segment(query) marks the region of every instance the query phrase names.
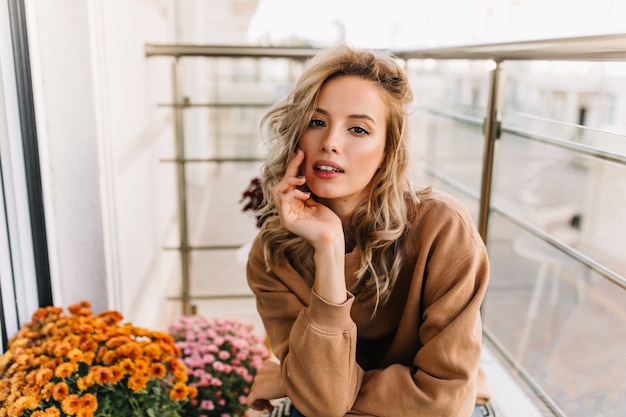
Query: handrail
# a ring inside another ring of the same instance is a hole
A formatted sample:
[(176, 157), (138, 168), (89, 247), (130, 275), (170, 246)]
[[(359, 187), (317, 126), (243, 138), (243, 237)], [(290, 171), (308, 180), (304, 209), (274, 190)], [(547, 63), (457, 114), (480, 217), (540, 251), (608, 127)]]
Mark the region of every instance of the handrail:
[(581, 154), (616, 163), (626, 165), (626, 155), (601, 150), (595, 147), (583, 144), (560, 139), (546, 135), (543, 135), (531, 132), (524, 129), (503, 126), (502, 131), (516, 136), (534, 140), (540, 142), (553, 145), (565, 149), (571, 150)]
[(581, 252), (553, 237), (539, 228), (524, 220), (518, 216), (512, 214), (508, 211), (495, 206), (491, 209), (512, 223), (529, 232), (562, 252), (576, 261), (594, 271), (614, 284), (626, 290), (626, 279), (614, 271), (606, 267), (600, 263), (585, 255)]
[(501, 356), (512, 368), (516, 370), (517, 375), (522, 379), (554, 415), (558, 417), (565, 417), (565, 414), (545, 391), (540, 386), (535, 380), (507, 350), (488, 328), (484, 328), (483, 331), (485, 338), (496, 350)]
[(492, 60), (496, 62), (515, 60), (582, 61), (626, 61), (626, 33), (609, 34), (563, 38), (559, 38), (512, 42), (493, 43), (477, 45), (436, 47), (432, 48), (397, 51), (393, 52), (399, 57), (406, 59), (483, 60)]
[[(491, 60), (498, 62), (510, 60), (585, 61), (626, 61), (626, 33), (609, 34), (510, 42), (493, 43), (474, 45), (437, 47), (416, 49), (390, 50), (396, 56), (403, 59), (481, 60)], [(161, 56), (179, 57), (206, 56), (218, 57), (289, 58), (303, 60), (311, 57), (320, 49), (313, 47), (272, 47), (228, 45), (182, 44), (146, 44), (145, 53), (146, 57)]]
[(183, 57), (202, 56), (243, 58), (287, 58), (301, 60), (307, 59), (313, 56), (318, 50), (318, 48), (304, 47), (262, 47), (231, 45), (214, 45), (192, 44), (146, 44), (145, 49), (146, 57), (159, 56)]
[[(514, 127), (510, 127), (503, 123), (501, 126), (501, 132), (552, 145), (560, 148), (570, 150), (585, 155), (616, 163), (626, 165), (626, 155), (602, 150), (595, 147), (567, 140), (560, 139), (552, 136), (539, 134), (520, 128)], [(458, 113), (444, 111), (432, 108), (424, 107), (422, 110), (431, 114), (460, 122), (469, 125), (479, 127), (483, 125), (483, 120), (477, 117), (469, 116)], [(568, 126), (584, 129), (590, 131), (624, 137), (626, 140), (626, 135), (572, 124), (559, 123)]]

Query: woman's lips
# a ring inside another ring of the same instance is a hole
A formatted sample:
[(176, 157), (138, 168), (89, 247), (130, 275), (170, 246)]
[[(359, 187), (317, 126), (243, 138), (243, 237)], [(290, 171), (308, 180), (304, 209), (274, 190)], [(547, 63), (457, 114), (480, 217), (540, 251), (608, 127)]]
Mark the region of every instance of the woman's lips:
[(333, 178), (345, 172), (344, 171), (341, 166), (331, 161), (323, 160), (319, 160), (321, 161), (316, 161), (313, 165), (313, 169), (316, 176), (322, 178), (326, 179)]
[(313, 165), (314, 170), (318, 171), (335, 172), (344, 172), (343, 168), (339, 165), (331, 161), (323, 160), (319, 160), (321, 161), (316, 161)]

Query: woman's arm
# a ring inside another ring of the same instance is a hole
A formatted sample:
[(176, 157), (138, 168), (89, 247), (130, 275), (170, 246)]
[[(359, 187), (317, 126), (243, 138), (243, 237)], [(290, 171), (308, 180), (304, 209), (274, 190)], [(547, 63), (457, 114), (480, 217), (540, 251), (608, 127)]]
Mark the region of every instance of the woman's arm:
[(407, 237), (407, 245), (412, 246), (406, 255), (414, 262), (411, 275), (403, 278), (412, 280), (403, 314), (394, 343), (404, 346), (417, 342), (410, 366), (392, 364), (366, 373), (352, 412), (380, 416), (404, 416), (409, 409), (415, 416), (468, 417), (474, 405), (485, 393), (479, 365), (482, 343), (482, 326), (480, 309), (489, 281), (489, 265), (486, 248), (472, 223), (470, 215), (460, 203), (448, 197), (438, 194), (422, 200), (418, 222)]
[[(277, 357), (281, 360), (282, 388), (298, 408), (309, 415), (320, 415), (318, 411), (310, 411), (307, 405), (312, 402), (317, 406), (323, 406), (323, 414), (329, 417), (336, 414), (328, 410), (328, 404), (341, 403), (336, 415), (343, 416), (349, 409), (355, 394), (349, 394), (349, 398), (337, 398), (337, 387), (355, 386), (354, 381), (349, 381), (355, 375), (355, 327), (350, 315), (352, 299), (347, 292), (345, 278), (345, 244), (343, 228), (340, 218), (329, 208), (317, 202), (299, 188), (307, 180), (296, 175), (305, 155), (299, 150), (287, 166), (285, 176), (270, 192), (283, 228), (308, 241), (313, 246), (315, 271), (313, 287), (304, 303), (294, 303), (293, 290), (282, 288), (275, 276), (259, 269), (265, 263), (253, 259), (248, 262), (248, 275), (252, 288), (257, 296), (257, 306), (262, 317), (271, 342), (277, 344)], [(264, 380), (260, 383), (254, 387), (249, 400), (254, 407), (266, 406), (268, 398), (264, 398), (264, 392), (275, 394)], [(274, 307), (283, 310), (284, 314), (277, 320), (272, 320)], [(327, 375), (322, 369), (332, 370), (333, 379), (337, 383), (329, 383)], [(292, 283), (305, 283), (298, 275), (292, 276)], [(266, 284), (266, 289), (259, 285), (263, 280)], [(293, 310), (286, 309), (288, 305), (293, 305)]]
[(285, 176), (271, 191), (273, 201), (279, 215), (282, 227), (309, 242), (314, 248), (315, 277), (314, 286), (315, 291), (324, 299), (332, 303), (340, 304), (346, 301), (347, 295), (344, 266), (345, 260), (345, 242), (342, 223), (338, 216), (330, 209), (312, 199), (309, 194), (298, 189), (307, 181), (304, 177), (297, 176), (300, 165), (304, 158), (304, 152), (299, 149), (287, 166)]
[(250, 254), (247, 269), (248, 282), (256, 297), (258, 310), (269, 338), (272, 350), (281, 363), (281, 387), (301, 413), (307, 416), (344, 416), (350, 409), (358, 392), (363, 372), (356, 362), (356, 327), (350, 316), (351, 307), (354, 299), (351, 294), (343, 304), (331, 304), (315, 293), (295, 270), (288, 265), (273, 268), (267, 272), (259, 242), (254, 242)]
[[(398, 417), (409, 415), (405, 410), (412, 410), (413, 415), (434, 417), (469, 416), (476, 402), (479, 383), (479, 362), (482, 344), (482, 327), (480, 315), (480, 307), (486, 287), (486, 274), (488, 270), (485, 255), (477, 250), (451, 269), (447, 275), (435, 278), (431, 275), (427, 280), (440, 281), (438, 288), (425, 288), (424, 300), (429, 299), (420, 321), (419, 336), (420, 346), (412, 361), (412, 366), (394, 364), (366, 373), (357, 398), (352, 411), (368, 415)], [(434, 286), (427, 282), (424, 287)]]

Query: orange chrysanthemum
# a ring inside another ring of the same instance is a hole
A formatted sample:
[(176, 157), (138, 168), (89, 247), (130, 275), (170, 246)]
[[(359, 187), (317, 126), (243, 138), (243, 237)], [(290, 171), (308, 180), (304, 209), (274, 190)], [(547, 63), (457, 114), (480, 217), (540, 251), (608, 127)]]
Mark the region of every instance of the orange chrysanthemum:
[(52, 378), (53, 374), (54, 374), (52, 370), (48, 368), (40, 368), (36, 373), (36, 381), (37, 385), (42, 386), (43, 386)]
[(150, 365), (149, 364), (145, 359), (141, 358), (135, 361), (135, 372), (147, 375), (149, 372)]
[(88, 365), (90, 365), (92, 364), (94, 359), (95, 359), (95, 354), (93, 351), (89, 351), (84, 353), (83, 362)]
[(178, 370), (173, 373), (176, 380), (181, 383), (186, 383), (188, 380), (188, 374), (184, 371)]
[(150, 330), (143, 328), (139, 327), (135, 327), (133, 330), (133, 334), (138, 337), (140, 338), (144, 337), (151, 338), (152, 333)]
[(79, 409), (75, 416), (78, 417), (92, 417), (94, 416), (94, 412), (89, 410), (84, 409), (80, 408), (82, 409)]
[(101, 319), (104, 324), (108, 326), (112, 325), (119, 322), (123, 319), (123, 315), (117, 311), (106, 311), (97, 315), (96, 318), (97, 318)]
[(174, 384), (170, 393), (170, 398), (175, 401), (182, 401), (186, 399), (189, 393), (188, 386), (181, 382)]
[(9, 396), (10, 390), (8, 387), (4, 387), (0, 388), (0, 402), (5, 401), (8, 396)]
[(57, 401), (62, 401), (69, 393), (69, 389), (68, 385), (64, 382), (57, 382), (52, 388), (52, 398), (53, 398)]
[(29, 396), (22, 396), (10, 405), (8, 409), (8, 416), (21, 416), (25, 410), (32, 410), (36, 408), (39, 402), (33, 397)]
[(61, 403), (61, 407), (63, 412), (67, 414), (72, 415), (76, 414), (80, 407), (81, 403), (79, 397), (75, 394), (71, 394), (66, 397)]
[(110, 339), (106, 342), (106, 346), (110, 348), (117, 348), (131, 341), (131, 339), (125, 336), (118, 336)]
[(53, 389), (55, 384), (52, 382), (47, 382), (42, 388), (40, 392), (41, 397), (46, 401), (49, 401), (52, 396), (53, 392)]
[(79, 325), (76, 330), (81, 333), (86, 334), (92, 333), (94, 330), (93, 326), (90, 326), (92, 325), (85, 323), (83, 323)]
[(124, 374), (133, 374), (135, 371), (135, 365), (132, 360), (131, 360), (127, 358), (124, 359), (118, 363), (118, 368), (121, 369)]
[(99, 385), (103, 385), (111, 382), (111, 380), (113, 376), (111, 372), (108, 368), (104, 367), (95, 367), (92, 371), (93, 378), (95, 382)]
[(123, 371), (118, 367), (120, 366), (114, 366), (110, 368), (109, 368), (111, 372), (112, 376), (111, 380), (111, 384), (116, 384), (123, 379), (125, 375)]
[(22, 388), (22, 395), (25, 396), (31, 396), (39, 398), (37, 397), (41, 396), (39, 395), (40, 387), (34, 384), (28, 384)]
[(60, 417), (61, 412), (60, 411), (58, 408), (53, 406), (54, 407), (50, 407), (45, 410), (46, 416), (47, 417)]
[(81, 410), (85, 410), (93, 412), (92, 413), (96, 411), (98, 407), (98, 402), (96, 396), (90, 393), (81, 396), (80, 399), (80, 404)]
[(108, 351), (105, 351), (101, 358), (101, 361), (104, 365), (109, 366), (116, 362), (118, 358), (118, 355), (116, 351), (112, 350)]
[(185, 371), (185, 368), (182, 362), (173, 357), (169, 357), (167, 361), (168, 367), (172, 372), (179, 370)]
[(77, 379), (76, 383), (79, 390), (84, 391), (85, 391), (95, 383), (92, 373), (84, 376)]
[(68, 353), (67, 357), (71, 362), (75, 363), (82, 362), (84, 358), (84, 353), (80, 350), (76, 348), (74, 348)]
[(53, 349), (52, 353), (57, 357), (64, 357), (71, 351), (72, 347), (69, 343), (65, 342), (61, 342), (52, 347), (54, 348)]
[(129, 342), (118, 347), (117, 350), (120, 356), (126, 357), (132, 359), (138, 359), (142, 354), (142, 349), (138, 343), (134, 342)]
[(148, 377), (161, 379), (162, 378), (166, 375), (166, 369), (164, 365), (160, 363), (153, 363), (150, 368), (149, 372)]
[(80, 303), (71, 305), (68, 307), (68, 311), (72, 314), (76, 315), (82, 311), (84, 309), (89, 309), (91, 308), (91, 304), (87, 301), (81, 301)]
[(146, 386), (148, 381), (148, 377), (144, 375), (135, 374), (137, 375), (133, 375), (129, 378), (127, 383), (129, 388), (135, 392), (139, 392), (143, 390)]
[(133, 327), (129, 324), (131, 323), (126, 323), (117, 328), (117, 334), (124, 336), (131, 336), (133, 333)]
[(71, 334), (73, 335), (66, 336), (66, 337), (65, 341), (73, 348), (78, 347), (81, 341), (81, 337), (79, 335)]
[(53, 319), (61, 314), (63, 310), (61, 308), (49, 306), (49, 307), (40, 308), (34, 313), (32, 318), (34, 322), (39, 321), (45, 320), (47, 318)]
[(61, 379), (64, 379), (70, 376), (75, 372), (77, 371), (78, 367), (76, 363), (70, 362), (65, 362), (58, 366), (55, 371), (55, 376)]
[[(86, 340), (81, 343), (80, 347), (81, 351), (86, 352), (92, 352), (96, 350), (98, 346), (98, 344), (93, 340)], [(91, 330), (90, 328), (89, 332), (90, 334)]]
[(15, 361), (18, 366), (29, 366), (32, 362), (33, 357), (32, 356), (28, 354), (23, 353), (18, 355), (17, 356), (15, 360)]
[(150, 343), (143, 347), (143, 351), (146, 356), (154, 360), (160, 360), (163, 352), (163, 350), (158, 344), (154, 343)]
[(26, 383), (30, 385), (34, 385), (36, 381), (36, 371), (31, 371), (33, 372), (29, 372), (26, 376)]

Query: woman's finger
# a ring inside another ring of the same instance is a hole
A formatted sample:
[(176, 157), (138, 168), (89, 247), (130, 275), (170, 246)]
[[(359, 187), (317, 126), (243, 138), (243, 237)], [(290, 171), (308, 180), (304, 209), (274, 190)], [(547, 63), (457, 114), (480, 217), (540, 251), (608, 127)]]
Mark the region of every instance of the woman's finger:
[(273, 187), (271, 191), (273, 193), (283, 194), (288, 192), (291, 190), (304, 184), (306, 180), (304, 177), (285, 177), (278, 183)]
[(304, 159), (304, 153), (302, 150), (298, 149), (296, 153), (287, 165), (285, 176), (286, 178), (293, 177), (297, 177), (300, 166)]

